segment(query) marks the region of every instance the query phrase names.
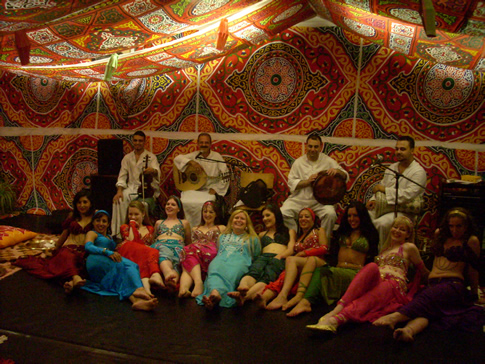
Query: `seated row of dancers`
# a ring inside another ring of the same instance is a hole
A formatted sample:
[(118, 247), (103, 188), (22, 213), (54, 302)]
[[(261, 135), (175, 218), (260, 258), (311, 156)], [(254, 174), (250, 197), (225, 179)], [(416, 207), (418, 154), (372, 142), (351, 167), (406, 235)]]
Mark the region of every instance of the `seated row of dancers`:
[[(311, 306), (322, 302), (328, 305), (337, 304), (333, 310), (321, 318), (317, 324), (307, 326), (312, 330), (336, 332), (338, 327), (348, 322), (366, 322), (393, 327), (402, 321), (410, 321), (405, 327), (396, 329), (394, 335), (397, 339), (409, 341), (430, 322), (445, 327), (460, 327), (466, 330), (478, 330), (484, 321), (483, 308), (472, 304), (477, 299), (479, 242), (473, 231), (473, 223), (470, 215), (465, 209), (455, 208), (447, 212), (437, 232), (433, 250), (435, 257), (431, 273), (427, 270), (414, 243), (414, 224), (408, 217), (400, 216), (394, 220), (389, 236), (377, 254), (378, 234), (363, 203), (353, 201), (346, 208), (333, 244), (328, 241), (326, 232), (318, 226), (315, 214), (310, 208), (304, 208), (298, 213), (297, 231), (286, 228), (279, 206), (268, 204), (262, 211), (265, 230), (258, 235), (246, 211), (234, 210), (226, 226), (219, 224), (220, 211), (216, 201), (207, 201), (202, 208), (200, 224), (192, 228), (183, 217), (183, 207), (179, 197), (171, 196), (165, 206), (165, 218), (156, 222), (154, 229), (149, 225), (144, 205), (136, 200), (129, 204), (126, 223), (121, 227), (122, 243), (117, 246), (108, 233), (111, 218), (105, 210), (95, 211), (89, 192), (83, 191), (75, 195), (73, 213), (64, 224), (64, 230), (59, 239), (57, 254), (48, 260), (32, 257), (18, 260), (16, 264), (43, 278), (57, 278), (63, 281), (66, 293), (79, 288), (100, 294), (115, 295), (131, 301), (133, 309), (153, 310), (159, 302), (152, 292), (152, 288), (165, 288), (183, 297), (194, 297), (197, 303), (211, 309), (216, 306), (231, 307), (254, 299), (261, 308), (290, 310), (286, 315), (291, 317), (311, 310)], [(415, 296), (422, 278), (429, 275), (429, 286)], [(338, 260), (334, 267), (329, 264), (332, 250), (338, 251)], [(408, 282), (409, 266), (414, 265), (414, 281)], [(469, 282), (472, 291), (467, 291), (465, 279)]]

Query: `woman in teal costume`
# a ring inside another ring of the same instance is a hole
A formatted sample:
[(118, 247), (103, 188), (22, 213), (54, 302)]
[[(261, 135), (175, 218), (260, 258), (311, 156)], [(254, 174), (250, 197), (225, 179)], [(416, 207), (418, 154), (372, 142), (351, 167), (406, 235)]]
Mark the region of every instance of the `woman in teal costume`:
[(335, 268), (328, 265), (316, 268), (308, 287), (303, 297), (287, 315), (289, 317), (293, 317), (305, 312), (311, 312), (311, 305), (323, 302), (327, 305), (331, 305), (340, 299), (359, 270), (367, 263), (372, 261), (377, 253), (379, 237), (376, 229), (373, 224), (368, 212), (364, 204), (357, 201), (351, 201), (347, 207), (342, 217), (340, 225), (336, 233), (336, 238), (331, 245), (331, 256), (335, 256), (338, 250), (338, 262)]
[(182, 203), (178, 197), (172, 195), (168, 199), (165, 208), (166, 219), (156, 221), (155, 228), (156, 240), (151, 246), (159, 251), (159, 261), (160, 267), (164, 280), (165, 284), (171, 292), (175, 292), (180, 278), (180, 263), (183, 256), (184, 246), (191, 244), (191, 228), (189, 222), (184, 219), (184, 212)]
[(88, 273), (89, 279), (82, 289), (101, 295), (119, 296), (120, 300), (129, 299), (132, 303), (132, 308), (136, 310), (142, 310), (146, 311), (153, 310), (158, 303), (157, 299), (147, 293), (142, 284), (137, 264), (132, 262), (128, 259), (122, 258), (120, 254), (115, 251), (116, 244), (109, 234), (107, 234), (110, 223), (110, 217), (109, 213), (103, 210), (98, 210), (93, 217), (93, 226), (94, 230), (87, 233), (86, 238), (85, 250), (88, 254), (86, 262), (86, 268)]
[(197, 303), (211, 309), (218, 305), (225, 307), (233, 307), (236, 303), (235, 299), (228, 296), (227, 293), (234, 291), (241, 278), (247, 273), (253, 261), (261, 252), (260, 242), (249, 216), (244, 210), (235, 210), (230, 216), (226, 230), (220, 236), (218, 242), (218, 254), (210, 264), (206, 281), (204, 283), (204, 292), (196, 298)]

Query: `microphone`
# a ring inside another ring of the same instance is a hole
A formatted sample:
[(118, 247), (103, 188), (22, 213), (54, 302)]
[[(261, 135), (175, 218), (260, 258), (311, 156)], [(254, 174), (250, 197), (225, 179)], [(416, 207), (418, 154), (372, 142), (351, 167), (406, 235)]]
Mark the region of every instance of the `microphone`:
[(381, 165), (384, 159), (384, 156), (380, 154), (378, 154), (375, 159), (371, 166), (373, 167), (376, 166)]

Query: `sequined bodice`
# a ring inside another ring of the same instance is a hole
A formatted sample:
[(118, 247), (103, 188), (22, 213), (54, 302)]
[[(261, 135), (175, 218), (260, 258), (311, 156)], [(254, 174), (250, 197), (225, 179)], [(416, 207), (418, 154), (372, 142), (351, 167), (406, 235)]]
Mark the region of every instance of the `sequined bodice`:
[(84, 227), (81, 226), (77, 220), (73, 217), (68, 217), (62, 224), (62, 229), (64, 230), (68, 229), (70, 234), (78, 235), (81, 234), (85, 234), (90, 231), (92, 230), (92, 224), (90, 223), (88, 224)]
[(350, 241), (350, 237), (346, 236), (341, 236), (339, 240), (339, 243), (340, 247), (346, 247), (356, 251), (359, 252), (366, 254), (367, 253), (369, 249), (369, 245), (368, 241), (364, 236), (360, 236), (350, 245), (349, 246)]
[(165, 225), (165, 219), (159, 226), (158, 228), (157, 235), (161, 235), (165, 234), (169, 236), (176, 234), (180, 236), (184, 239), (185, 239), (185, 230), (183, 225), (181, 221), (179, 220), (178, 219), (179, 222), (173, 226), (169, 227)]
[(319, 240), (318, 235), (315, 230), (314, 228), (311, 233), (302, 241), (297, 241), (299, 242), (295, 243), (294, 250), (295, 254), (311, 248), (316, 248), (320, 246), (319, 244)]
[(390, 253), (386, 255), (382, 255), (376, 256), (375, 260), (376, 264), (380, 267), (388, 266), (400, 269), (406, 274), (407, 272), (407, 261), (403, 256), (403, 249), (401, 245), (397, 253)]
[(193, 230), (192, 233), (192, 242), (195, 243), (203, 244), (214, 243), (216, 242), (220, 234), (220, 232), (219, 228), (215, 228), (217, 229), (211, 229), (205, 233), (198, 229)]

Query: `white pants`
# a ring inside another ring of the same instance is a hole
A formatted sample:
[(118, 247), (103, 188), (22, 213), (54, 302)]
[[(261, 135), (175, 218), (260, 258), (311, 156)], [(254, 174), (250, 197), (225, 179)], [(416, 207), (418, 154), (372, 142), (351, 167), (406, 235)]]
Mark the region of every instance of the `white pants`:
[(181, 196), (181, 202), (182, 202), (185, 214), (185, 219), (189, 222), (191, 227), (197, 226), (201, 223), (202, 217), (202, 207), (205, 202), (210, 201), (215, 201), (216, 197), (215, 195), (212, 195), (206, 191), (201, 191), (189, 190), (187, 191), (182, 191)]
[(330, 239), (337, 217), (334, 206), (332, 205), (323, 205), (313, 199), (311, 200), (300, 200), (296, 201), (296, 199), (288, 198), (283, 204), (281, 208), (285, 224), (289, 228), (298, 231), (298, 213), (304, 208), (311, 208), (320, 219), (322, 228), (324, 228), (328, 239)]

